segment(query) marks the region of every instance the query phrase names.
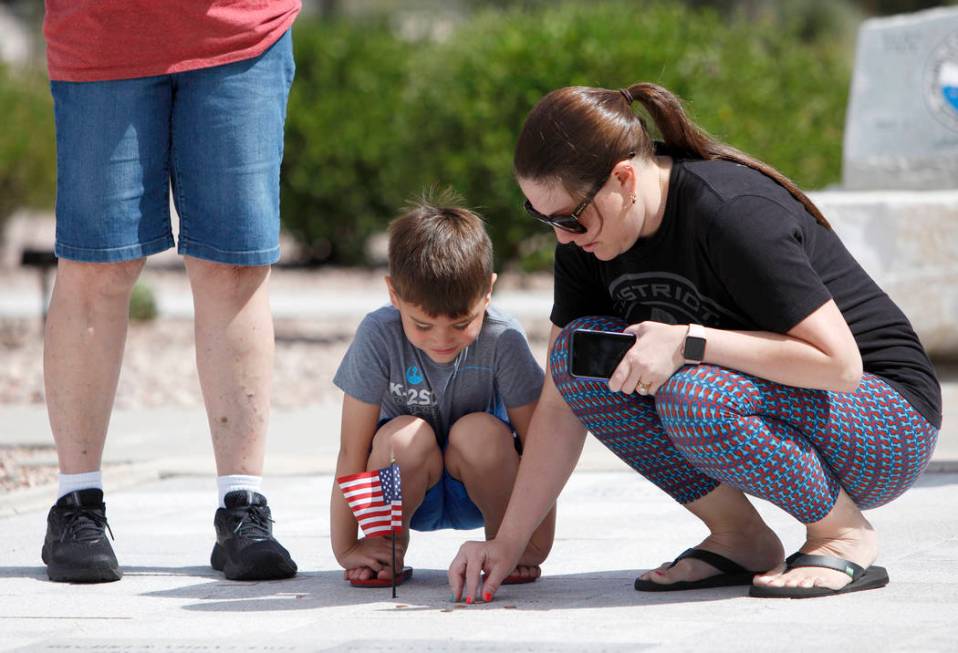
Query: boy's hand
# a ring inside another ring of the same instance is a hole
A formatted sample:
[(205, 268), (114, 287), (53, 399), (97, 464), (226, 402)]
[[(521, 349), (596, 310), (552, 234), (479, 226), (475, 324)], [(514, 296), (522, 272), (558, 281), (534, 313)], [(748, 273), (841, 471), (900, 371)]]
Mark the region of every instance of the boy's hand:
[[(366, 580), (376, 577), (389, 579), (392, 575), (392, 545), (390, 537), (377, 537), (373, 538), (362, 538), (336, 558), (345, 569), (344, 576), (345, 580)], [(398, 568), (402, 568), (405, 545), (401, 539), (396, 542), (396, 562)]]

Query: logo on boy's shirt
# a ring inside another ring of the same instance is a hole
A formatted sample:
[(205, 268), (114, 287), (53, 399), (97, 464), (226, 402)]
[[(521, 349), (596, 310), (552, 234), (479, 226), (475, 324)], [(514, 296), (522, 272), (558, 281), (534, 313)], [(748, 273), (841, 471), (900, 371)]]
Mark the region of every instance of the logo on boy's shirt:
[(432, 406), (436, 404), (432, 391), (425, 388), (421, 389), (404, 387), (401, 383), (390, 382), (390, 394), (395, 398), (405, 403), (406, 407), (419, 406)]
[(416, 385), (420, 383), (424, 380), (423, 374), (417, 366), (410, 366), (406, 371), (405, 377), (407, 382), (411, 384)]

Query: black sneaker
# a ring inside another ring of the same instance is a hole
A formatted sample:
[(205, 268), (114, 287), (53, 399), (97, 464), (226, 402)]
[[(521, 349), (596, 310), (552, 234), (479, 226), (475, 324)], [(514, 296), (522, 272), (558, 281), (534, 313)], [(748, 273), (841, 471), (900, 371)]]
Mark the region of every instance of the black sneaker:
[(240, 490), (227, 493), (224, 500), (226, 507), (217, 509), (214, 522), (217, 538), (211, 556), (211, 566), (216, 570), (224, 572), (226, 578), (232, 580), (267, 580), (289, 578), (296, 574), (297, 566), (286, 549), (272, 536), (271, 513), (264, 496), (256, 492)]
[(86, 583), (119, 581), (122, 575), (116, 558), (106, 534), (105, 529), (112, 535), (106, 517), (102, 490), (92, 488), (72, 492), (60, 498), (49, 511), (47, 532), (41, 555), (51, 581)]

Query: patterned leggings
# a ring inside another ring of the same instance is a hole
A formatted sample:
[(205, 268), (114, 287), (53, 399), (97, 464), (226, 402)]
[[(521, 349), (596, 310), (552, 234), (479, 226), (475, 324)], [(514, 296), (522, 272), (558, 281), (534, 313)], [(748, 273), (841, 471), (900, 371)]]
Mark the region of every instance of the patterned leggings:
[(556, 340), (550, 360), (551, 373), (561, 395), (580, 420), (608, 449), (683, 505), (705, 496), (721, 482), (773, 503), (805, 524), (823, 519), (833, 506), (842, 487), (862, 510), (883, 505), (906, 491), (926, 468), (939, 434), (905, 399), (879, 377), (866, 373), (855, 393), (843, 393), (786, 386), (732, 370), (706, 364), (681, 368), (651, 397), (611, 392), (604, 381), (589, 381), (571, 377), (568, 367), (571, 332), (578, 327), (621, 332), (628, 324), (616, 318), (592, 317), (577, 319), (565, 327)]

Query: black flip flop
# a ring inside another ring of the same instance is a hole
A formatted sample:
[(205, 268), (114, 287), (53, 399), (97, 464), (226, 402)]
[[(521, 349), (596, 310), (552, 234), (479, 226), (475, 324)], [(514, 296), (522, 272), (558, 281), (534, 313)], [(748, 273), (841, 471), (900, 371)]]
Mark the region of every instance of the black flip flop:
[(751, 586), (748, 596), (762, 598), (791, 598), (795, 599), (820, 597), (837, 595), (883, 587), (889, 583), (889, 578), (885, 567), (873, 566), (866, 569), (850, 561), (841, 558), (830, 556), (805, 554), (798, 552), (786, 558), (786, 571), (802, 567), (818, 567), (836, 570), (845, 573), (851, 578), (851, 582), (838, 590), (822, 587), (803, 588), (799, 587), (785, 587)]
[(695, 581), (680, 581), (670, 584), (658, 583), (648, 580), (635, 579), (634, 586), (637, 591), (657, 592), (690, 590), (732, 586), (751, 585), (754, 577), (758, 572), (749, 571), (737, 563), (719, 554), (698, 548), (690, 548), (677, 557), (671, 564), (669, 568), (674, 567), (680, 560), (688, 558), (700, 560), (718, 569), (721, 573)]

